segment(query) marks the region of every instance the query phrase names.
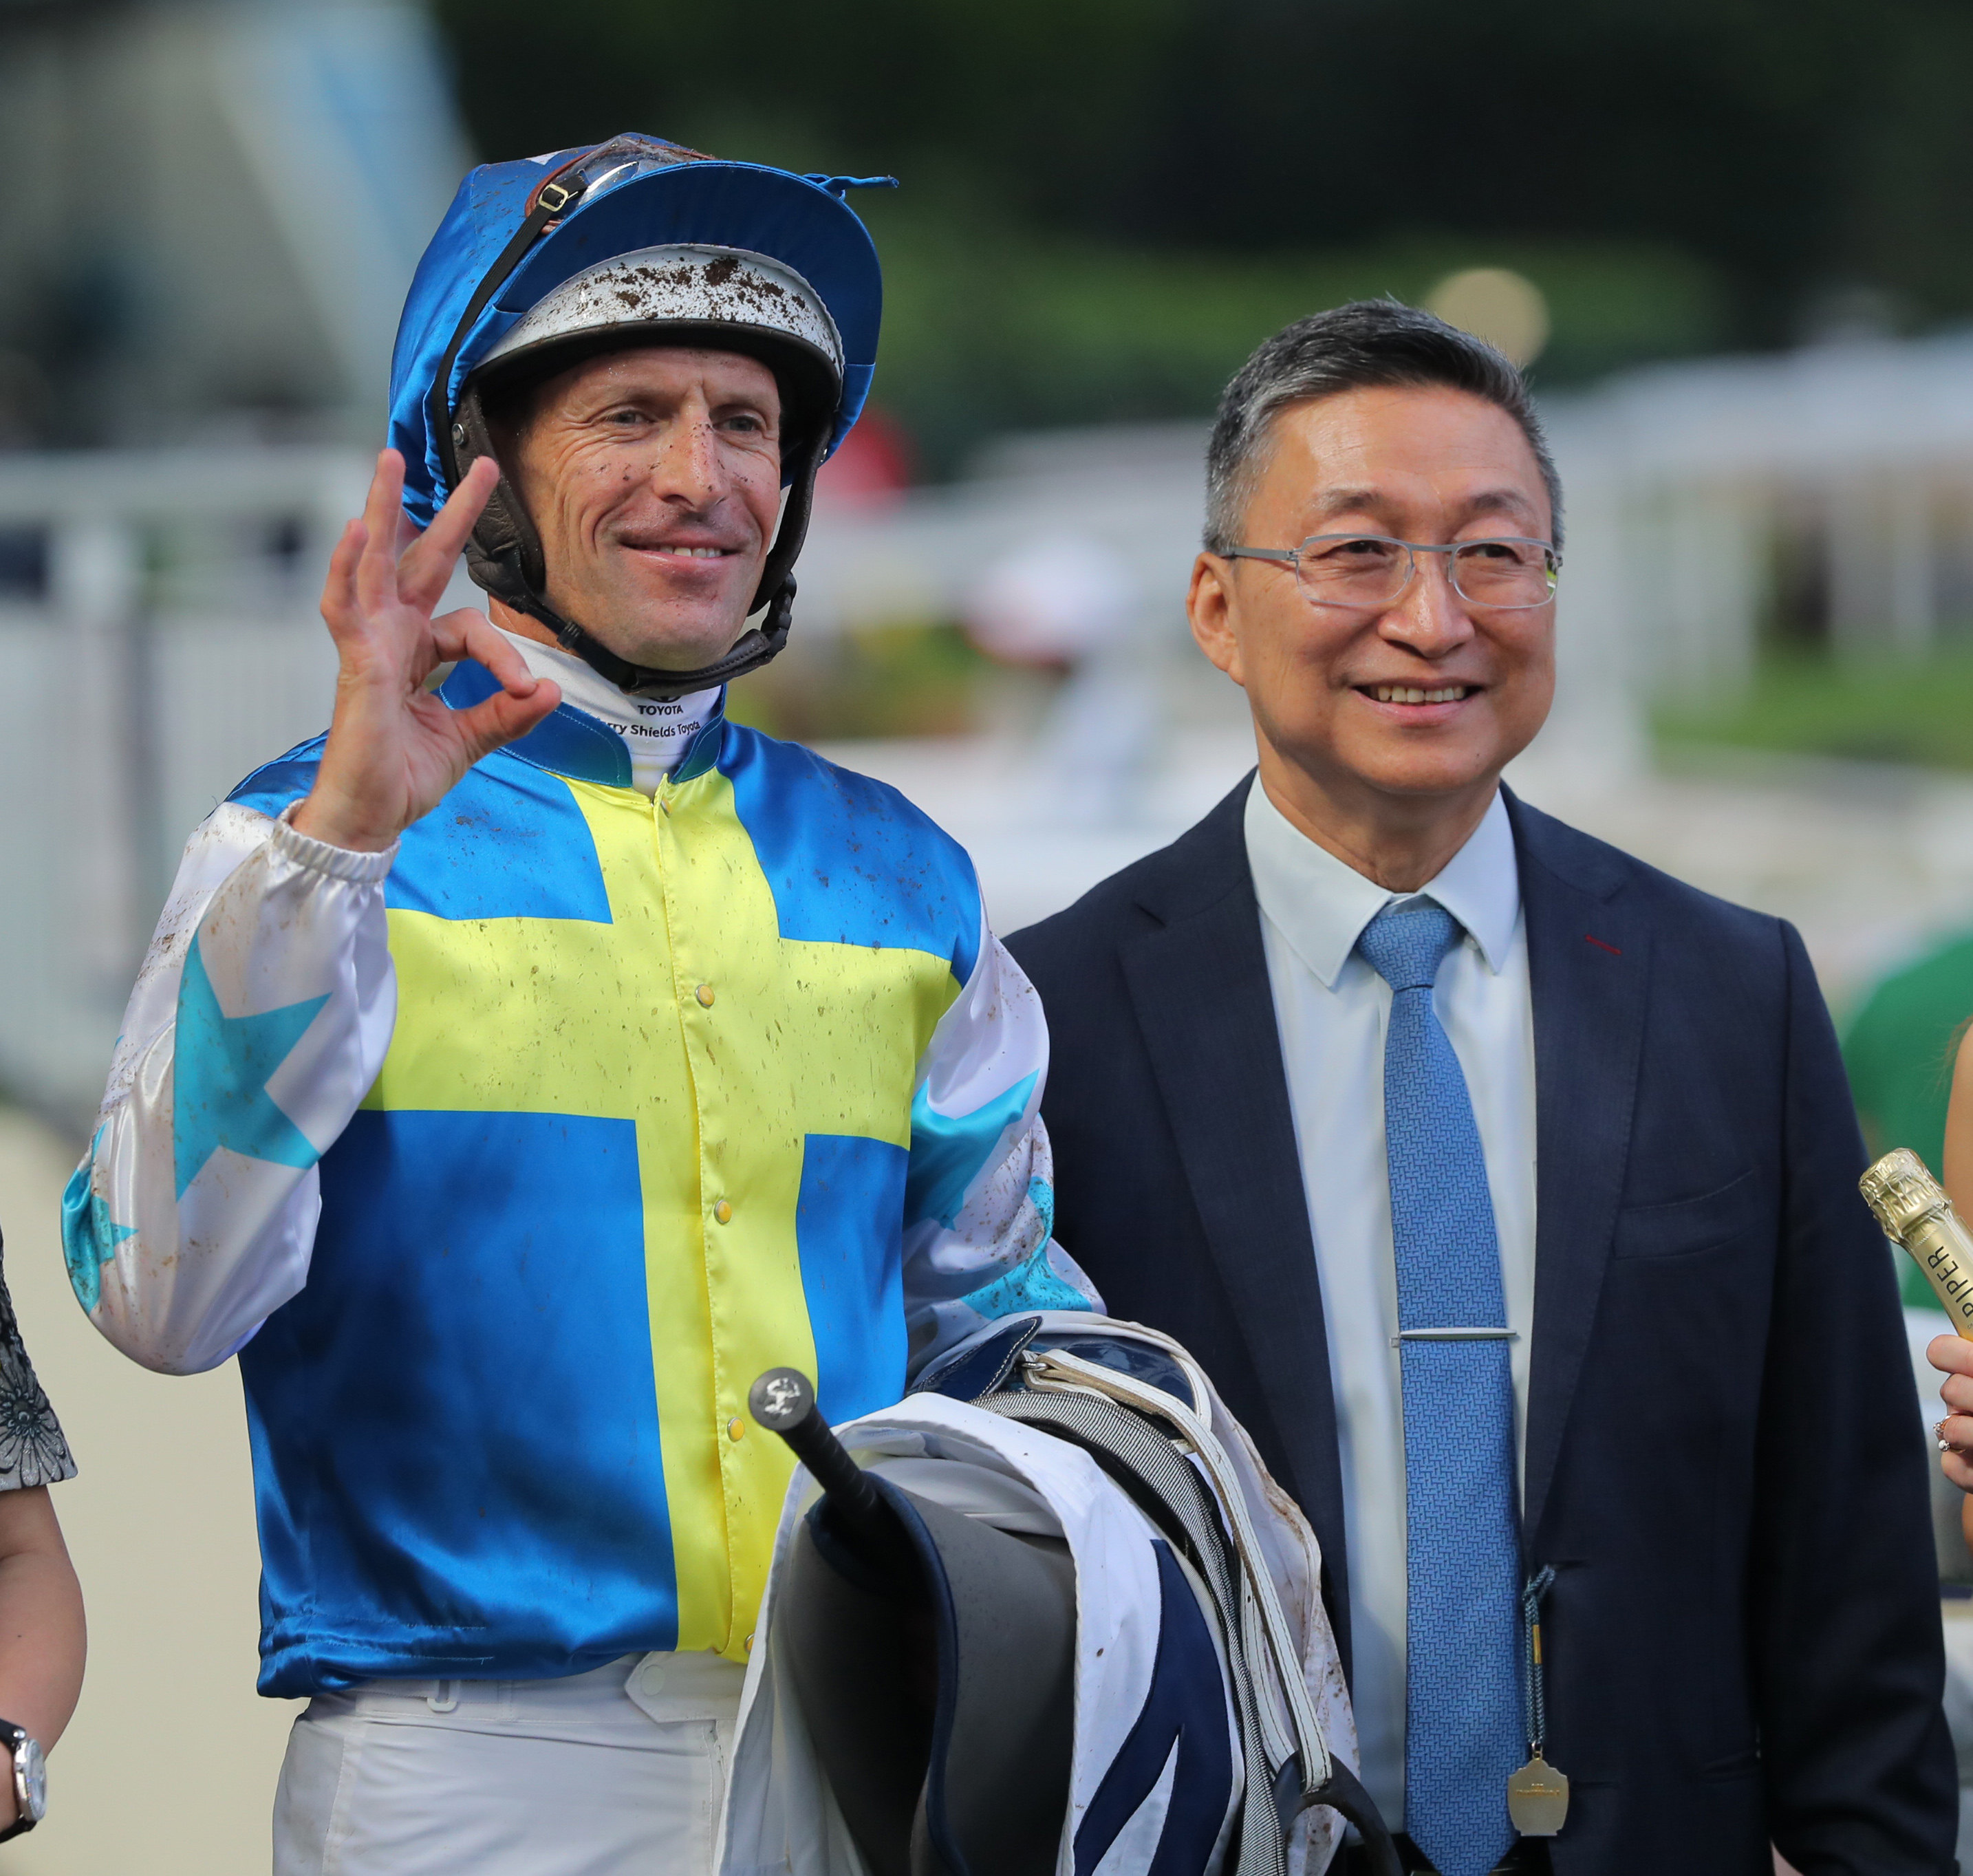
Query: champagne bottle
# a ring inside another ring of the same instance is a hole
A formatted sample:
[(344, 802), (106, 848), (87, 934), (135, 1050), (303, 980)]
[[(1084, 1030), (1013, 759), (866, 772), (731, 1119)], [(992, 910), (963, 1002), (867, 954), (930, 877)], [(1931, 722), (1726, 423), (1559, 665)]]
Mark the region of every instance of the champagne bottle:
[(1859, 1183), (1862, 1193), (1886, 1235), (1917, 1261), (1958, 1334), (1973, 1340), (1973, 1237), (1944, 1191), (1918, 1155), (1907, 1149), (1895, 1149), (1868, 1168)]

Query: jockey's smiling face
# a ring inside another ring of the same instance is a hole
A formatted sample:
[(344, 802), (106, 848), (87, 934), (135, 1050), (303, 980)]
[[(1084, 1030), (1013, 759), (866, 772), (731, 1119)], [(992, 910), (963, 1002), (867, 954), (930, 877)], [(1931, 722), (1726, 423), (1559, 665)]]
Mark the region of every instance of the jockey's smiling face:
[[(579, 623), (607, 648), (636, 664), (684, 670), (717, 660), (740, 636), (777, 522), (780, 506), (781, 398), (774, 372), (753, 358), (724, 352), (649, 345), (595, 355), (542, 381), (502, 428), (499, 453), (540, 536), (546, 570), (545, 597), (555, 611)], [(529, 625), (506, 614), (501, 622), (527, 631)]]

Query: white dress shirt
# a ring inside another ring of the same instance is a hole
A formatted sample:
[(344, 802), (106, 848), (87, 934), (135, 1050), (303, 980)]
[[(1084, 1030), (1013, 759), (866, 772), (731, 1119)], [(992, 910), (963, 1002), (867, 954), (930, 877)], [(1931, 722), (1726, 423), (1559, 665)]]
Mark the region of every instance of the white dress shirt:
[[(1363, 927), (1396, 895), (1304, 837), (1273, 806), (1257, 779), (1247, 800), (1245, 827), (1318, 1267), (1339, 1433), (1349, 1574), (1354, 1705), (1365, 1786), (1394, 1825), (1403, 1816), (1407, 1599), (1405, 1478), (1397, 1298), (1382, 1094), (1385, 1037), (1392, 992), (1353, 948)], [(1513, 837), (1503, 801), (1497, 794), (1478, 828), (1422, 892), (1453, 915), (1467, 934), (1440, 966), (1434, 1007), (1458, 1056), (1473, 1104), (1497, 1223), (1508, 1329), (1517, 1447), (1523, 1457), (1535, 1275), (1536, 1105), (1531, 999)]]

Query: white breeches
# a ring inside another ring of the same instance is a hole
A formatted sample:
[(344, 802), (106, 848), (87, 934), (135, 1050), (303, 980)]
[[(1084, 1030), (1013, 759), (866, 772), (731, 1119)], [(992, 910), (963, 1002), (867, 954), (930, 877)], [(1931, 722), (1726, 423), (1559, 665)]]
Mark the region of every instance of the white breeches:
[(543, 1681), (371, 1681), (342, 1694), (316, 1697), (293, 1724), (274, 1812), (273, 1876), (709, 1876), (744, 1671), (709, 1655), (631, 1655), (580, 1676)]

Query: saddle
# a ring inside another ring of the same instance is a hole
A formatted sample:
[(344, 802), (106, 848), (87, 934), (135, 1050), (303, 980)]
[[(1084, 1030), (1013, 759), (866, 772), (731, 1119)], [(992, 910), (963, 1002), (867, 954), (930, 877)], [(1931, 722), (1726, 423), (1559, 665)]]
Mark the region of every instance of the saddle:
[(1314, 1876), (1353, 1825), (1370, 1871), (1399, 1876), (1389, 1833), (1336, 1745), (1354, 1754), (1347, 1696), (1321, 1599), (1314, 1537), (1181, 1345), (1152, 1329), (1081, 1312), (1049, 1311), (998, 1321), (932, 1364), (903, 1403), (830, 1433), (807, 1397), (764, 1411), (763, 1389), (807, 1389), (805, 1377), (779, 1370), (755, 1385), (756, 1413), (803, 1458), (784, 1508), (736, 1740), (720, 1867), (725, 1874), (783, 1868), (808, 1876)]

